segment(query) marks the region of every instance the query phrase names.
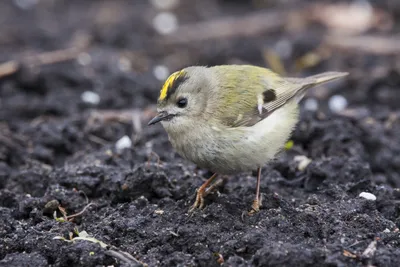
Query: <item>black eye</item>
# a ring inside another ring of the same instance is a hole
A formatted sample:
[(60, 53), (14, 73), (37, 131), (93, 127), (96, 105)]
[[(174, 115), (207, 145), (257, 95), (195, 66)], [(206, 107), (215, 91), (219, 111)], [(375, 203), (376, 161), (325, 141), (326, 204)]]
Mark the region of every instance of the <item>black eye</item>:
[(179, 108), (185, 108), (187, 106), (187, 102), (188, 102), (187, 98), (182, 98), (178, 99), (178, 100), (176, 104)]

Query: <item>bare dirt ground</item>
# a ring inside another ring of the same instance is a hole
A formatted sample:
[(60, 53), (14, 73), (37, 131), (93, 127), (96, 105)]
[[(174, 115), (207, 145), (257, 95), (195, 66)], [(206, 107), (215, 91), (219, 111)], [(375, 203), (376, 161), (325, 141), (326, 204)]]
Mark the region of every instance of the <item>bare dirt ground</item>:
[[(352, 7), (349, 2), (319, 1), (317, 5), (311, 1), (184, 1), (170, 10), (178, 19), (178, 28), (171, 34), (163, 35), (154, 30), (153, 19), (161, 11), (146, 1), (78, 1), (44, 0), (40, 1), (0, 1), (0, 71), (0, 266), (239, 266), (400, 266), (400, 68), (400, 20), (400, 1), (359, 1)], [(255, 190), (255, 178), (250, 172), (229, 177), (219, 190), (208, 197), (205, 209), (190, 216), (186, 214), (195, 197), (195, 191), (210, 174), (183, 160), (172, 150), (162, 126), (147, 127), (146, 123), (154, 114), (155, 104), (166, 68), (171, 72), (188, 65), (245, 63), (269, 67), (291, 76), (304, 76), (328, 70), (348, 71), (351, 75), (343, 81), (312, 90), (302, 104), (302, 119), (292, 137), (293, 145), (262, 171), (263, 208), (252, 217), (242, 215), (250, 206)], [(116, 143), (126, 134), (132, 141), (132, 147), (117, 150)], [(299, 170), (296, 156), (305, 156), (313, 161), (304, 169)], [(83, 232), (106, 244), (103, 248), (95, 242), (73, 239), (79, 236), (88, 239)], [(376, 201), (358, 197), (362, 192), (373, 193)], [(342, 109), (343, 99), (348, 107)], [(66, 240), (54, 239), (58, 235)]]

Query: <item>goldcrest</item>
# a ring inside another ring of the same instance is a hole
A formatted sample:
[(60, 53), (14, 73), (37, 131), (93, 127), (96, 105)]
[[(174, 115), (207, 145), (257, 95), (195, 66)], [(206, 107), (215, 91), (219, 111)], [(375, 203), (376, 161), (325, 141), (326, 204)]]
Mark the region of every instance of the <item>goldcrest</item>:
[(170, 75), (161, 89), (157, 104), (158, 114), (149, 122), (150, 126), (160, 121), (168, 134), (171, 144), (181, 156), (214, 173), (197, 191), (196, 200), (190, 211), (204, 206), (204, 198), (208, 188), (215, 180), (218, 174), (230, 174), (247, 171), (258, 170), (256, 193), (250, 213), (258, 212), (260, 207), (260, 190), (261, 168), (278, 154), (289, 138), (299, 118), (299, 111), (298, 104), (308, 89), (316, 85), (340, 78), (348, 74), (343, 72), (327, 72), (305, 78), (284, 78), (266, 68), (247, 65), (224, 65), (211, 67), (194, 66), (183, 69)]

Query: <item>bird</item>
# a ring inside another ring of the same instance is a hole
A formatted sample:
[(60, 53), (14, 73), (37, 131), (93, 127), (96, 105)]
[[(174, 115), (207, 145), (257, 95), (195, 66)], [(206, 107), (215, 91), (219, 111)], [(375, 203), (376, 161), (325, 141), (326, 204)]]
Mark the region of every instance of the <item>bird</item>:
[(157, 103), (157, 115), (149, 121), (148, 125), (153, 125), (160, 122), (167, 133), (170, 142), (179, 155), (200, 167), (213, 172), (212, 176), (198, 188), (195, 201), (188, 212), (203, 208), (207, 189), (211, 187), (219, 175), (230, 175), (238, 173), (257, 170), (257, 176), (255, 196), (248, 214), (253, 214), (259, 212), (261, 204), (260, 195), (261, 171), (262, 167), (272, 160), (284, 147), (299, 120), (299, 103), (306, 93), (308, 89), (317, 85), (344, 77), (349, 73), (330, 71), (303, 78), (283, 77), (267, 68), (250, 65), (219, 65), (210, 67), (204, 66), (191, 66), (175, 72), (168, 77), (160, 91)]

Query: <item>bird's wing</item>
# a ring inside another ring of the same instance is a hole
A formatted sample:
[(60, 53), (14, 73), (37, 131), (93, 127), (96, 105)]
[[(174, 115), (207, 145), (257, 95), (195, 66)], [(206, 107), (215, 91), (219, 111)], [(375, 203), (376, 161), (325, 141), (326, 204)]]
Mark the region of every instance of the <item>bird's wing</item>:
[[(340, 78), (349, 74), (344, 72), (327, 72), (304, 78), (282, 78), (265, 68), (264, 70), (256, 70), (257, 76), (252, 78), (253, 83), (249, 86), (248, 83), (239, 84), (231, 90), (238, 90), (237, 94), (244, 92), (247, 94), (245, 98), (248, 102), (239, 102), (239, 107), (231, 108), (232, 113), (225, 112), (229, 114), (224, 120), (224, 124), (231, 127), (248, 126), (252, 126), (262, 120), (287, 103), (291, 101), (299, 102), (304, 96), (307, 90), (313, 86)], [(247, 89), (243, 89), (245, 84)]]
[(254, 89), (252, 93), (250, 101), (240, 103), (240, 108), (232, 109), (235, 112), (231, 112), (223, 119), (223, 123), (231, 127), (236, 127), (245, 126), (250, 127), (269, 116), (269, 115), (289, 101), (296, 99), (300, 99), (308, 87), (304, 85), (289, 82), (283, 79), (280, 79), (272, 82), (267, 80), (260, 81), (262, 84), (261, 89)]

